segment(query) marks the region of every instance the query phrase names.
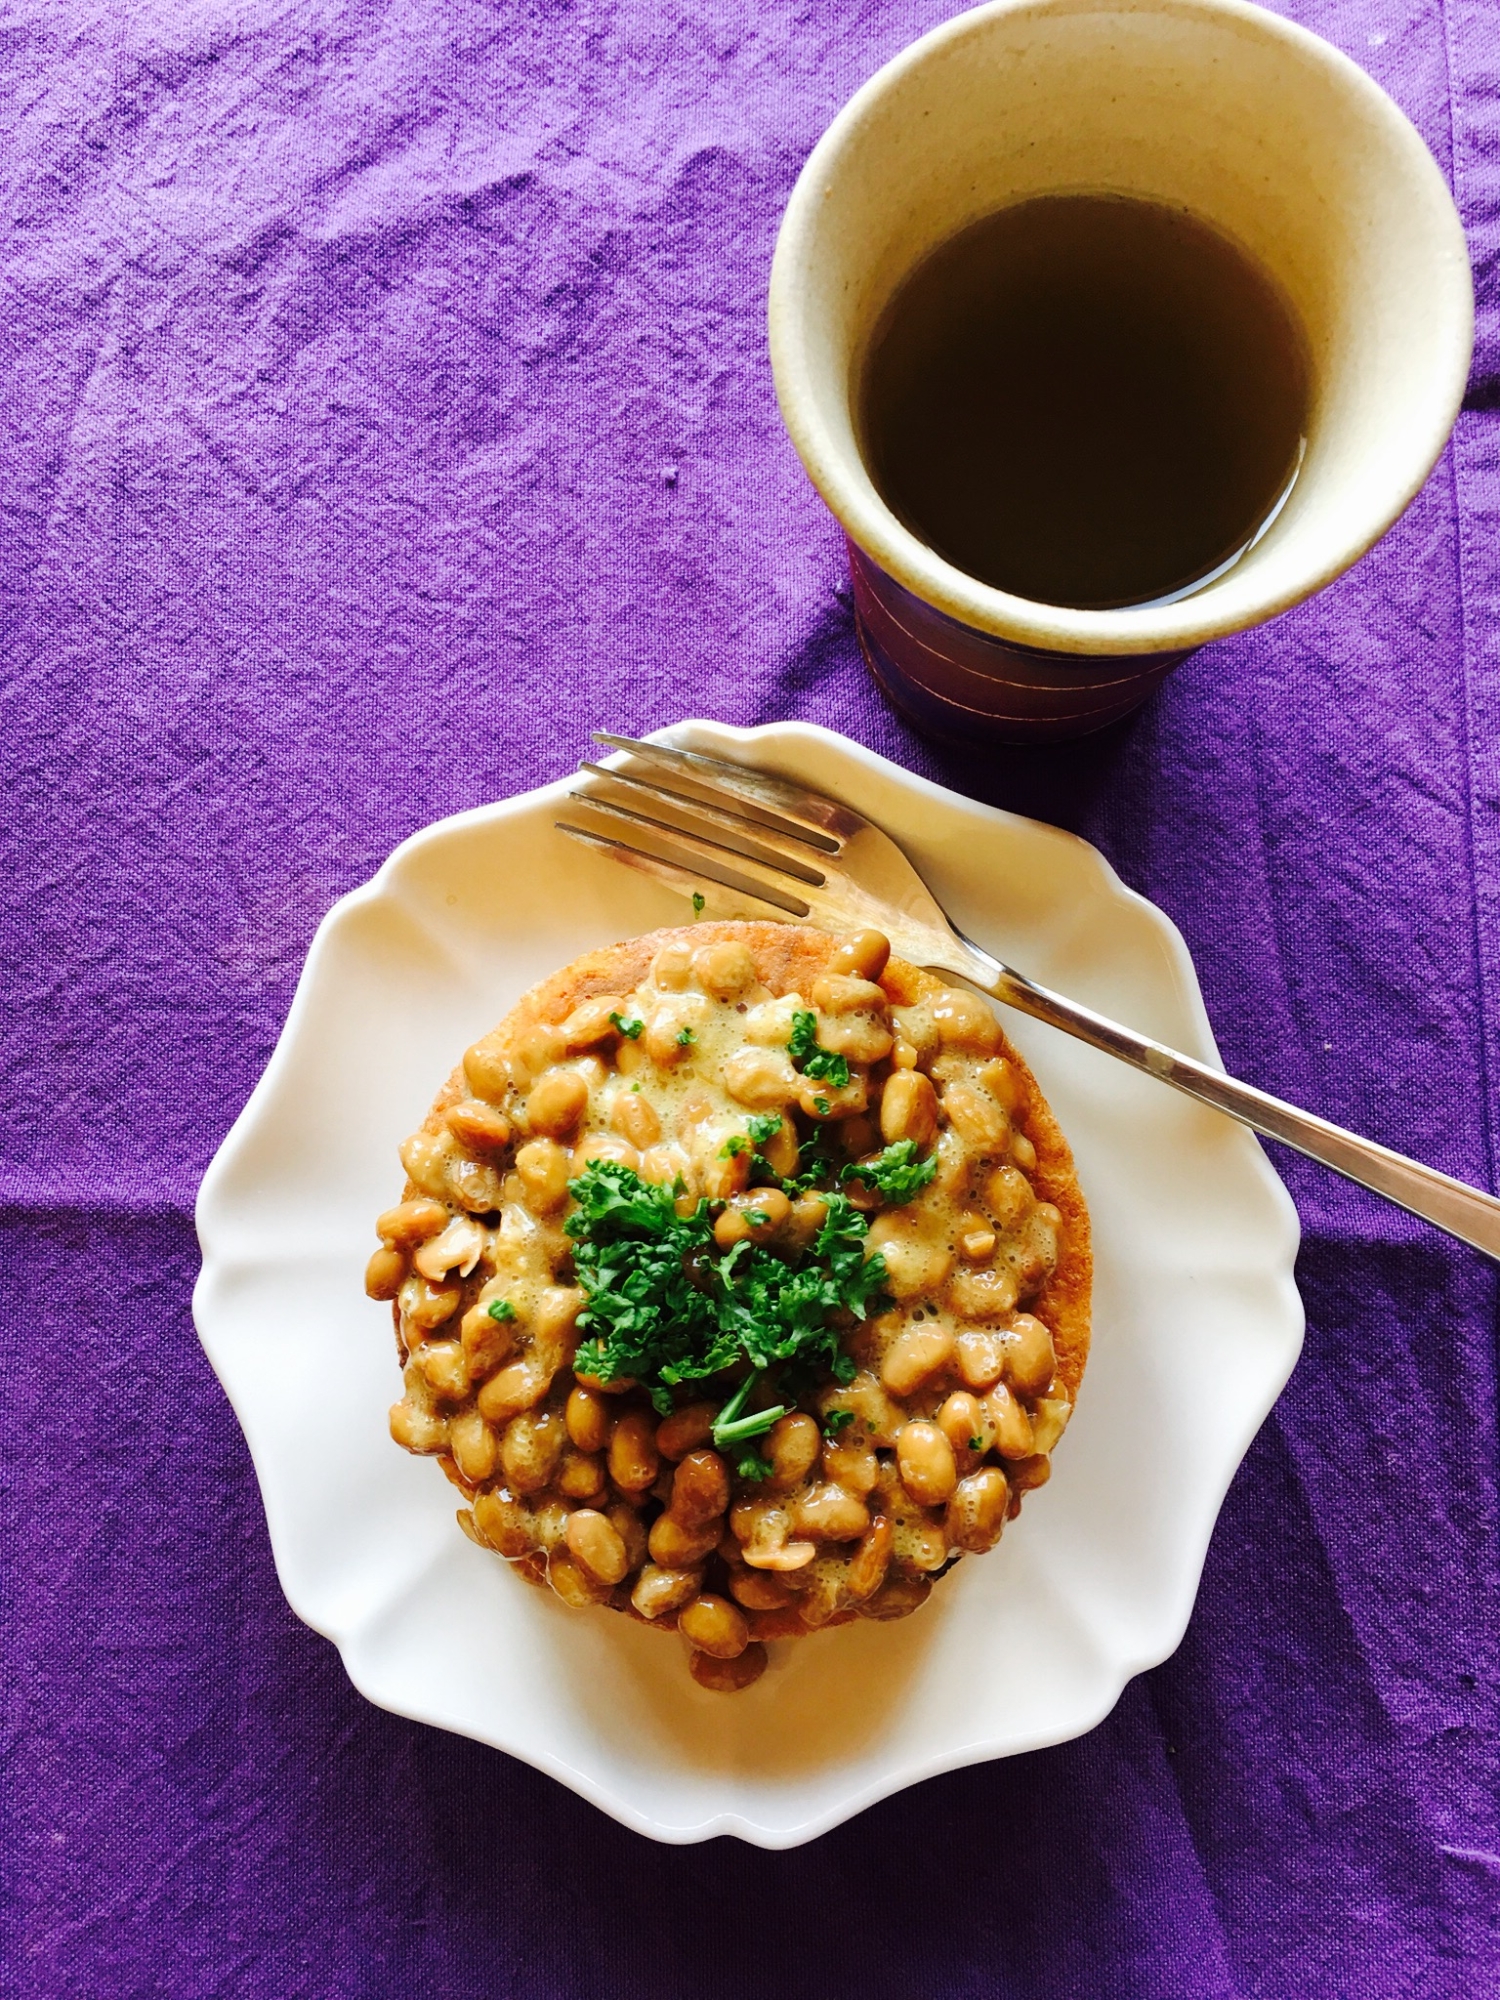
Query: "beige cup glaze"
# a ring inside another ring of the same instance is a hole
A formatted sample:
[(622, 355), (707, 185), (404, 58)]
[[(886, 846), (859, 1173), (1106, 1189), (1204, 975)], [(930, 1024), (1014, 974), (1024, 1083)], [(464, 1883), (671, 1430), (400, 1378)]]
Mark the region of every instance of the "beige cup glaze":
[[(967, 630), (973, 649), (992, 641), (1053, 656), (1044, 679), (1062, 683), (1084, 667), (1114, 698), (998, 733), (1078, 733), (1130, 708), (1185, 651), (1262, 622), (1330, 582), (1371, 546), (1413, 499), (1442, 450), (1463, 396), (1473, 336), (1473, 294), (1462, 227), (1442, 174), (1406, 116), (1354, 63), (1310, 32), (1240, 0), (998, 0), (936, 28), (881, 69), (840, 113), (809, 157), (786, 210), (773, 261), (769, 306), (771, 359), (783, 418), (808, 473), (856, 548), (856, 592), (880, 574), (920, 602), (908, 624), (933, 626), (925, 605)], [(929, 549), (884, 506), (861, 460), (852, 401), (869, 335), (898, 282), (941, 240), (1005, 204), (1059, 192), (1112, 192), (1178, 204), (1233, 238), (1273, 273), (1298, 310), (1309, 340), (1313, 385), (1308, 451), (1291, 499), (1258, 544), (1229, 572), (1190, 597), (1159, 608), (1076, 610), (1028, 601), (977, 582)], [(1158, 656), (1133, 689), (1129, 656)]]

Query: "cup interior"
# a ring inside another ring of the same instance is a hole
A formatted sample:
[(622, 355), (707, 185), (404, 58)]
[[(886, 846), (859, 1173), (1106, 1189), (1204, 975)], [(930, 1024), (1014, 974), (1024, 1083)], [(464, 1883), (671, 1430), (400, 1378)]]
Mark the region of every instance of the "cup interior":
[[(888, 64), (847, 106), (810, 156), (787, 211), (772, 268), (771, 351), (783, 416), (811, 477), (853, 540), (909, 590), (967, 624), (1020, 643), (1073, 652), (1144, 652), (1191, 645), (1256, 623), (1312, 592), (1354, 561), (1408, 505), (1441, 451), (1462, 397), (1472, 341), (1472, 289), (1462, 229), (1442, 174), (1406, 117), (1359, 68), (1317, 37), (1240, 0), (999, 0), (938, 28)], [(1094, 612), (1034, 604), (977, 582), (931, 551), (885, 507), (860, 457), (854, 404), (867, 343), (896, 287), (937, 244), (1005, 204), (1071, 191), (1128, 195), (1181, 206), (1235, 241), (1272, 274), (1297, 311), (1306, 334), (1312, 386), (1307, 455), (1290, 500), (1261, 541), (1224, 576), (1174, 605)]]

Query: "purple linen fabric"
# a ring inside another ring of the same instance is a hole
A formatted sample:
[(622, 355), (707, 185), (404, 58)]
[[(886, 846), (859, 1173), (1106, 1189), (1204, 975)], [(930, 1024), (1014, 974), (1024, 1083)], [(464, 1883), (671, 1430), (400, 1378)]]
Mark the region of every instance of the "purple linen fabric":
[(561, 773), (599, 721), (640, 730), (686, 715), (819, 719), (964, 791), (1084, 830), (1186, 931), (1230, 1067), (1309, 1106), (1493, 1187), (1500, 1065), (1500, 36), (1492, 0), (1302, 0), (1296, 10), (1390, 88), (1456, 181), (1479, 274), (1482, 322), (1470, 399), (1451, 451), (1403, 522), (1346, 580), (1271, 628), (1203, 651), (1132, 724), (1070, 750), (959, 756), (912, 738), (871, 693), (856, 655), (840, 546), (777, 423), (761, 323), (777, 215), (815, 136), (859, 80), (947, 11), (930, 3), (683, 0), (13, 0), (0, 7), (0, 206), (5, 442), (0, 458), (0, 920), (3, 931), (3, 1567), (0, 1991), (19, 2000), (343, 2000), (846, 1994), (1035, 2000), (1463, 2000), (1500, 1991), (1494, 1269), (1317, 1169), (1282, 1159), (1305, 1225), (1306, 1357), (1230, 1492), (1185, 1644), (1080, 1742), (926, 1783), (795, 1854), (653, 1847), (507, 1757), (374, 1711), (280, 1599), (246, 1451), (189, 1323), (194, 1187), (273, 1047), (317, 919), (418, 825)]

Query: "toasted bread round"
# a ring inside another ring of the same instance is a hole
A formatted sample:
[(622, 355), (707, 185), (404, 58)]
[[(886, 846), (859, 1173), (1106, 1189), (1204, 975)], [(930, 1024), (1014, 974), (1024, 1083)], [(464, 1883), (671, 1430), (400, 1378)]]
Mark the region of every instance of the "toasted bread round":
[[(392, 1411), (392, 1432), (407, 1448), (437, 1456), (466, 1499), (464, 1531), (573, 1604), (601, 1603), (694, 1639), (694, 1677), (715, 1689), (747, 1684), (762, 1642), (861, 1617), (903, 1616), (958, 1554), (982, 1552), (1050, 1469), (1050, 1453), (1076, 1401), (1089, 1350), (1091, 1267), (1088, 1215), (1067, 1143), (1033, 1076), (986, 1005), (928, 972), (891, 958), (866, 981), (842, 939), (807, 925), (709, 922), (649, 934), (585, 954), (532, 989), (461, 1061), (401, 1153), (408, 1172), (402, 1203), (384, 1216), (367, 1288), (392, 1301), (407, 1393)], [(599, 1365), (572, 1185), (592, 1165), (629, 1185), (678, 1190), (675, 1211), (700, 1233), (708, 1262), (743, 1238), (763, 1264), (772, 1273), (819, 1256), (808, 1215), (855, 1198), (884, 1259), (891, 1298), (868, 1319), (835, 1313), (844, 1382), (826, 1362), (815, 1381), (770, 1370), (756, 1398), (795, 1406), (747, 1447), (714, 1445), (711, 1420), (746, 1367), (709, 1380), (624, 1386)], [(913, 1195), (878, 1186), (887, 1085), (909, 1071), (889, 1105), (919, 1100), (911, 1144), (931, 1179)], [(799, 1015), (817, 1025), (817, 1062), (790, 1055), (787, 1028)], [(807, 1190), (786, 1165), (842, 1158)], [(752, 1136), (780, 1117), (775, 1141)]]

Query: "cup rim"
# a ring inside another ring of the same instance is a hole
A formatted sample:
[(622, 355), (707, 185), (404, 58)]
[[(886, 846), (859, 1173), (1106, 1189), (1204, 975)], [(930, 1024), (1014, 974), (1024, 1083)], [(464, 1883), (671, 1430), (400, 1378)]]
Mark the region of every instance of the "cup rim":
[(1087, 11), (1188, 16), (1207, 22), (1236, 21), (1322, 69), (1334, 86), (1359, 100), (1406, 162), (1415, 200), (1425, 203), (1438, 249), (1445, 243), (1456, 282), (1432, 301), (1439, 320), (1440, 365), (1427, 371), (1425, 422), (1415, 426), (1405, 476), (1384, 487), (1362, 511), (1352, 510), (1346, 532), (1328, 543), (1320, 560), (1276, 589), (1217, 603), (1214, 587), (1165, 607), (1086, 610), (1035, 602), (981, 583), (927, 547), (848, 467), (845, 452), (823, 421), (800, 329), (800, 276), (822, 205), (850, 140), (910, 74), (951, 45), (982, 33), (997, 17), (1078, 13), (1082, 0), (988, 0), (925, 33), (879, 68), (838, 112), (806, 159), (788, 202), (775, 245), (768, 292), (768, 334), (773, 378), (783, 421), (810, 479), (847, 534), (874, 562), (918, 597), (968, 627), (1047, 652), (1123, 655), (1188, 649), (1257, 625), (1313, 595), (1358, 560), (1394, 524), (1424, 485), (1450, 437), (1466, 388), (1474, 337), (1473, 287), (1466, 238), (1448, 183), (1419, 133), (1392, 98), (1358, 64), (1322, 37), (1247, 0), (1093, 0)]

